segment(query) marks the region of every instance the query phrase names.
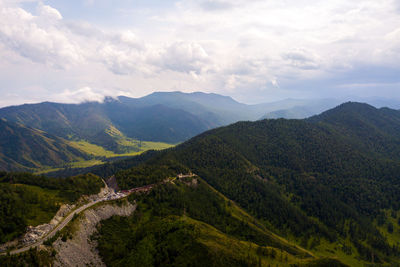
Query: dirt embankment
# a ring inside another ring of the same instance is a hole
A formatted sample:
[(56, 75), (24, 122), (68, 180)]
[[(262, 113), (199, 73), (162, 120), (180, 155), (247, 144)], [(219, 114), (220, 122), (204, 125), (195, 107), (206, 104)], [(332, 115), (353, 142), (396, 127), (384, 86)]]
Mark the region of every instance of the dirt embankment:
[(129, 216), (136, 210), (136, 204), (134, 205), (125, 200), (123, 205), (119, 206), (115, 204), (103, 204), (87, 210), (83, 212), (81, 216), (74, 222), (74, 229), (76, 229), (73, 235), (72, 239), (67, 239), (66, 243), (59, 239), (54, 242), (53, 246), (57, 253), (54, 264), (56, 266), (105, 266), (100, 257), (96, 248), (97, 246), (96, 241), (89, 240), (90, 238), (96, 230), (96, 226), (101, 220), (105, 220), (115, 215), (120, 216)]

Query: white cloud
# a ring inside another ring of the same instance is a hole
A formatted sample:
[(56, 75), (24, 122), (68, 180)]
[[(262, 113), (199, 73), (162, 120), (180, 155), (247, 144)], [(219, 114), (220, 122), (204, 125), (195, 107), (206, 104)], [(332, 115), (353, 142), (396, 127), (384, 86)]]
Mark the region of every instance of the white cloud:
[[(86, 88), (81, 95), (90, 95), (94, 88), (112, 88), (126, 91), (138, 96), (156, 90), (208, 90), (242, 96), (257, 93), (282, 95), (294, 90), (314, 90), (300, 88), (299, 83), (309, 83), (351, 71), (361, 66), (389, 65), (393, 68), (400, 68), (400, 45), (398, 1), (390, 0), (375, 1), (371, 0), (317, 0), (312, 2), (304, 0), (267, 1), (251, 0), (181, 0), (172, 7), (161, 11), (141, 6), (147, 12), (139, 19), (133, 15), (128, 24), (106, 27), (89, 21), (72, 19), (55, 8), (49, 0), (46, 5), (36, 0), (36, 11), (27, 11), (22, 8), (21, 1), (0, 1), (0, 58), (8, 63), (0, 63), (0, 70), (11, 65), (17, 70), (24, 71), (35, 65), (38, 72), (50, 73), (60, 80), (47, 78), (39, 81), (26, 74), (35, 86), (39, 84), (49, 90), (55, 90), (65, 98), (78, 101), (80, 98), (64, 88)], [(86, 0), (82, 5), (96, 11), (101, 1)], [(98, 99), (100, 94), (107, 91), (97, 89), (91, 97)], [(116, 1), (116, 11), (121, 8)]]
[(39, 16), (45, 19), (52, 20), (61, 20), (62, 18), (62, 17), (58, 10), (53, 8), (50, 6), (40, 3), (38, 7)]
[(153, 61), (163, 69), (169, 69), (174, 71), (183, 72), (187, 73), (194, 72), (198, 74), (204, 69), (205, 69), (208, 62), (208, 55), (204, 49), (200, 44), (193, 42), (176, 42), (170, 45), (169, 45), (163, 49), (159, 52), (159, 58)]
[(62, 18), (59, 12), (48, 6), (40, 4), (38, 9), (41, 16), (36, 16), (18, 7), (0, 7), (0, 21), (3, 21), (0, 25), (0, 40), (7, 48), (12, 50), (16, 53), (33, 61), (51, 65), (58, 68), (65, 68), (72, 64), (76, 64), (81, 62), (83, 57), (83, 52), (78, 45), (69, 39), (68, 33), (60, 29), (56, 22)]
[(104, 99), (104, 95), (101, 93), (96, 92), (96, 91), (91, 88), (86, 86), (87, 87), (83, 87), (76, 90), (71, 90), (67, 89), (65, 90), (61, 93), (55, 96), (52, 96), (52, 101), (54, 101), (66, 103), (77, 103), (89, 101), (93, 101), (102, 102)]

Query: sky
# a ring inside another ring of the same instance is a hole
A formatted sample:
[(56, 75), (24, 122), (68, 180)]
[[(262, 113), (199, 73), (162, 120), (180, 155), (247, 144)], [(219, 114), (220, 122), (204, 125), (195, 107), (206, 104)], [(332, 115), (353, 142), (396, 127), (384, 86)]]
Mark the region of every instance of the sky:
[(24, 0), (0, 0), (0, 106), (47, 101), (74, 103), (85, 101), (100, 101), (106, 96), (124, 96), (140, 97), (156, 91), (210, 92), (228, 95), (241, 102), (248, 103), (269, 102), (287, 98), (378, 97), (400, 100), (400, 0), (271, 0), (267, 1), (255, 0), (114, 0), (52, 0), (46, 1)]

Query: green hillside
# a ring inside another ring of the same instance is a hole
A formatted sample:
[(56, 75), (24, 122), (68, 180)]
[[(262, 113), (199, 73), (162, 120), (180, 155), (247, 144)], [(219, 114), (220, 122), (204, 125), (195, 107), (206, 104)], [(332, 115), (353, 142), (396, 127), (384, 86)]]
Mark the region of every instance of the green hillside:
[[(146, 194), (130, 196), (130, 201), (136, 200), (138, 209), (133, 216), (126, 218), (114, 217), (101, 224), (98, 235), (93, 237), (98, 240), (100, 254), (107, 265), (114, 266), (203, 266), (344, 266), (396, 266), (400, 261), (400, 111), (388, 109), (377, 109), (365, 104), (355, 103), (346, 103), (319, 115), (305, 120), (266, 120), (254, 122), (242, 122), (208, 131), (177, 146), (163, 151), (150, 151), (131, 158), (89, 169), (94, 173), (103, 177), (115, 176), (120, 188), (125, 189), (165, 181)], [(198, 175), (194, 178), (174, 179), (178, 173), (190, 173)]]
[[(138, 202), (138, 209), (133, 216), (127, 218), (115, 217), (103, 222), (99, 228), (99, 232), (95, 237), (99, 243), (98, 247), (101, 255), (107, 266), (269, 266), (292, 266), (296, 264), (308, 265), (320, 261), (310, 253), (296, 246), (270, 232), (259, 222), (237, 206), (234, 202), (227, 199), (213, 189), (198, 177), (181, 180), (174, 180), (173, 184), (167, 184), (158, 186), (147, 195), (131, 195), (129, 200)], [(330, 259), (325, 260), (335, 265), (336, 260)]]
[[(128, 200), (139, 205), (137, 209), (131, 217), (122, 217), (114, 216), (98, 225), (98, 231), (90, 238), (97, 241), (100, 254), (107, 266), (263, 266), (347, 266), (340, 263), (337, 259), (325, 257), (316, 257), (310, 252), (274, 234), (265, 228), (263, 224), (211, 187), (199, 177), (178, 179), (171, 179), (169, 183), (159, 185), (147, 194), (130, 195)], [(0, 257), (0, 265), (5, 266), (51, 266), (56, 255), (52, 249), (48, 247), (41, 250), (31, 250), (22, 254)], [(40, 186), (47, 186), (56, 180), (41, 177)], [(20, 181), (33, 181), (30, 177), (20, 176), (14, 179)], [(72, 226), (64, 229), (66, 231), (73, 230)]]
[(39, 173), (43, 173), (68, 168), (83, 168), (102, 164), (110, 160), (114, 160), (118, 158), (137, 155), (148, 150), (160, 150), (174, 146), (166, 143), (146, 141), (141, 141), (126, 137), (114, 127), (107, 128), (105, 133), (118, 147), (118, 153), (110, 150), (105, 147), (82, 140), (73, 140), (69, 141), (37, 129), (31, 128), (18, 123), (9, 122), (0, 118), (0, 170), (9, 171), (30, 171)]
[[(142, 172), (139, 169), (153, 168), (150, 166), (179, 166), (190, 169), (223, 194), (261, 221), (263, 225), (277, 234), (294, 242), (320, 256), (338, 257), (344, 262), (352, 266), (362, 266), (367, 262), (380, 264), (382, 266), (400, 261), (399, 240), (393, 224), (397, 222), (400, 199), (400, 167), (398, 133), (400, 111), (385, 109), (376, 109), (365, 104), (347, 103), (317, 117), (307, 120), (267, 120), (255, 122), (241, 122), (206, 132), (174, 148), (145, 157), (129, 160), (97, 169), (99, 174), (137, 164), (134, 169), (117, 173), (116, 177), (122, 185)], [(387, 210), (393, 211), (393, 218), (387, 217)], [(387, 234), (392, 227), (392, 233)]]
[[(92, 158), (88, 160), (84, 160), (68, 162), (61, 165), (55, 165), (41, 168), (34, 170), (36, 174), (45, 174), (63, 172), (70, 172), (74, 175), (73, 173), (81, 173), (81, 169), (89, 168), (104, 164), (105, 163), (111, 161), (115, 161), (122, 158), (138, 155), (149, 150), (160, 150), (172, 147), (174, 145), (160, 142), (140, 141), (122, 137), (116, 139), (119, 143), (123, 145), (125, 153), (117, 153), (107, 150), (103, 147), (82, 140), (80, 141), (67, 141), (69, 145), (85, 153)], [(63, 175), (64, 178), (71, 175)]]
[(133, 140), (132, 141), (124, 140), (124, 144), (127, 148), (127, 152), (119, 154), (112, 151), (107, 150), (100, 146), (81, 140), (82, 141), (70, 141), (69, 144), (74, 147), (91, 155), (98, 157), (102, 157), (109, 158), (125, 156), (132, 156), (140, 154), (144, 151), (151, 150), (160, 150), (172, 147), (174, 146), (166, 143), (156, 142), (141, 141)]

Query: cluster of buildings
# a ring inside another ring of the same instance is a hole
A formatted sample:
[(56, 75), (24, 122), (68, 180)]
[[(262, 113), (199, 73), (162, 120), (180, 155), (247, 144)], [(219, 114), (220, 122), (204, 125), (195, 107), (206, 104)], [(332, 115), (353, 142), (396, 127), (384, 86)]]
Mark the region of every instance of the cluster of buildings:
[(28, 226), (27, 231), (22, 240), (22, 243), (26, 245), (35, 243), (37, 241), (43, 237), (53, 229), (53, 225), (49, 224), (43, 224), (35, 227), (31, 226)]
[(110, 194), (105, 197), (104, 200), (113, 200), (122, 198), (126, 196), (126, 194), (122, 192), (114, 192)]

